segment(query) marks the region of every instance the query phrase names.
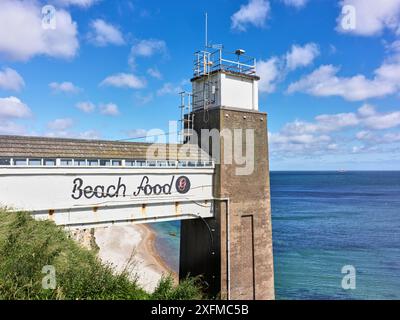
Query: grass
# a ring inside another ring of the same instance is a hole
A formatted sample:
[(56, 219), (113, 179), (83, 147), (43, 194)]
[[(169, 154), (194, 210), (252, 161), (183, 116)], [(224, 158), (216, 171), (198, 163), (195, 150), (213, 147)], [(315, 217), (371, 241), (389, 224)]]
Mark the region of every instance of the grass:
[[(36, 221), (26, 212), (11, 213), (0, 209), (0, 299), (132, 299), (200, 299), (204, 298), (198, 279), (189, 278), (175, 286), (171, 276), (162, 278), (153, 293), (149, 293), (142, 289), (136, 280), (132, 278), (129, 268), (117, 273), (112, 265), (101, 262), (94, 251), (84, 249), (71, 239), (65, 231), (50, 221)], [(47, 274), (42, 273), (42, 268), (49, 265), (54, 266), (56, 283), (55, 289), (44, 289), (42, 283)]]

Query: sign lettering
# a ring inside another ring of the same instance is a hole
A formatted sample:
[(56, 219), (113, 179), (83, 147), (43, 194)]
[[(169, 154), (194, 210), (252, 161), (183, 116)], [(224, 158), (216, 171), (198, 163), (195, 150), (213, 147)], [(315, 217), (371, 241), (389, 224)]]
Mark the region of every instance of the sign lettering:
[[(122, 178), (119, 176), (117, 183), (108, 186), (100, 185), (87, 185), (82, 178), (76, 178), (73, 180), (73, 184), (71, 197), (76, 200), (83, 198), (89, 199), (96, 198), (111, 198), (126, 197), (128, 193), (126, 184), (122, 182)], [(143, 176), (140, 184), (136, 188), (134, 192), (129, 194), (136, 197), (139, 196), (162, 195), (171, 195), (174, 191), (172, 190), (174, 186), (177, 192), (181, 194), (185, 194), (190, 190), (191, 184), (189, 178), (185, 176), (181, 176), (177, 178), (175, 184), (174, 184), (175, 176), (172, 176), (170, 182), (165, 184), (151, 184), (149, 176)]]

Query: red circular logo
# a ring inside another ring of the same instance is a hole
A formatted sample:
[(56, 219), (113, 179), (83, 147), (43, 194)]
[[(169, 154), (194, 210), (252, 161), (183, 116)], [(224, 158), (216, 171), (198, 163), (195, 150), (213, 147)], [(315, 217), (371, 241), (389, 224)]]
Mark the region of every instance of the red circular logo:
[(176, 189), (178, 192), (179, 193), (184, 194), (188, 192), (191, 186), (190, 180), (185, 176), (181, 176), (177, 178), (176, 183)]

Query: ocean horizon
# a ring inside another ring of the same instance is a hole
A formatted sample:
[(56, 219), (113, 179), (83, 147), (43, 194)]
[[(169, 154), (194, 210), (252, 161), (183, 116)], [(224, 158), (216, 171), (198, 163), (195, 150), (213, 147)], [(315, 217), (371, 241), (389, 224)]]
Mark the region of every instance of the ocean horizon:
[[(400, 215), (400, 171), (342, 171), (270, 171), (275, 280), (276, 299), (400, 299)], [(180, 222), (153, 223), (151, 226), (156, 233), (156, 247), (160, 255), (173, 270), (179, 271), (179, 244)], [(356, 288), (345, 290), (341, 285), (343, 277), (342, 270), (343, 266), (353, 266), (356, 272)]]

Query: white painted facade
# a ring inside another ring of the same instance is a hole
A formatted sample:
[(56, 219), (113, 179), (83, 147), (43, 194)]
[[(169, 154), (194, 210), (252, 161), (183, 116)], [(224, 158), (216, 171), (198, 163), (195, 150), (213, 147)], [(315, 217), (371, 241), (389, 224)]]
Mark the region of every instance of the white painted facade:
[(194, 111), (205, 108), (213, 108), (222, 106), (226, 107), (257, 111), (258, 109), (258, 82), (257, 78), (246, 77), (240, 74), (228, 73), (220, 71), (209, 75), (197, 78), (192, 81), (193, 107)]
[[(214, 168), (164, 168), (78, 167), (22, 167), (2, 166), (0, 170), (0, 206), (6, 207), (12, 210), (24, 210), (32, 212), (33, 216), (38, 219), (52, 219), (58, 225), (74, 228), (84, 228), (110, 225), (115, 224), (140, 223), (185, 219), (213, 217), (213, 210), (212, 179)], [(182, 193), (178, 192), (177, 180), (183, 176), (188, 178), (179, 180), (190, 181), (190, 187)]]

